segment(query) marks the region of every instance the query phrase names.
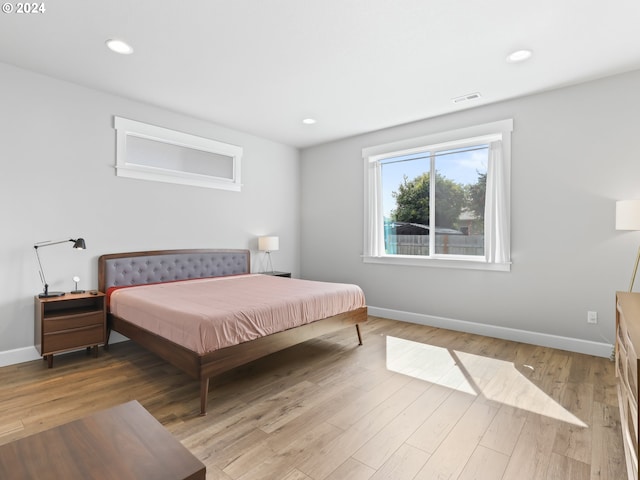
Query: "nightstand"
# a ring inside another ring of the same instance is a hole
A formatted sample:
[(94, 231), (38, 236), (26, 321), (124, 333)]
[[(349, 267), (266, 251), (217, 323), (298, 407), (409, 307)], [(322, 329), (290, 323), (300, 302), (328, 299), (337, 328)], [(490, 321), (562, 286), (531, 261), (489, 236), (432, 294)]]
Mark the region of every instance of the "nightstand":
[(98, 292), (97, 294), (85, 293), (74, 294), (70, 293), (60, 297), (40, 298), (35, 296), (35, 329), (34, 342), (38, 351), (48, 363), (50, 369), (53, 365), (53, 354), (83, 348), (92, 348), (96, 357), (98, 353), (98, 345), (105, 343), (106, 321), (106, 305), (104, 293)]
[(261, 274), (275, 276), (282, 277), (291, 278), (291, 272), (274, 271), (272, 272), (261, 272)]

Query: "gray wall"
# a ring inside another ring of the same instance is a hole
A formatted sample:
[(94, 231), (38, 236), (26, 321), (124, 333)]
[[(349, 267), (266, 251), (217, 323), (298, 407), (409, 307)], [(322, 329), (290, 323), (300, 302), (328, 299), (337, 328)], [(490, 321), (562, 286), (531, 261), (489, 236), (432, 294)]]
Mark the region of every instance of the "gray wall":
[[(358, 282), (364, 289), (370, 306), (392, 312), (410, 312), (427, 321), (436, 318), (485, 326), (608, 343), (613, 343), (614, 291), (626, 290), (640, 234), (614, 231), (614, 200), (640, 197), (640, 162), (637, 158), (640, 102), (640, 71), (388, 129), (304, 150), (300, 166), (296, 149), (154, 107), (0, 64), (0, 158), (3, 169), (0, 179), (1, 230), (0, 245), (0, 361), (33, 346), (33, 295), (41, 290), (32, 246), (36, 241), (82, 236), (87, 240), (88, 251), (73, 251), (68, 245), (52, 246), (41, 251), (51, 289), (72, 290), (71, 276), (80, 275), (82, 288), (97, 287), (97, 258), (101, 253), (145, 249), (212, 247), (256, 249), (256, 235), (279, 234), (282, 249), (274, 255), (275, 268), (314, 279)], [(505, 118), (514, 118), (512, 178), (512, 269), (510, 273), (362, 264), (363, 166), (360, 150), (364, 147)], [(237, 193), (115, 177), (115, 132), (112, 127), (113, 114), (244, 146), (242, 193)], [(586, 325), (586, 310), (599, 312), (599, 325)], [(260, 259), (254, 251), (254, 270), (261, 270)]]
[[(263, 234), (280, 235), (280, 251), (273, 254), (274, 267), (297, 274), (299, 270), (299, 152), (294, 148), (132, 101), (0, 64), (0, 155), (2, 170), (0, 177), (0, 206), (2, 230), (0, 241), (0, 363), (8, 351), (33, 346), (33, 296), (42, 290), (32, 244), (39, 241), (84, 237), (89, 248), (85, 251), (73, 251), (70, 243), (41, 249), (41, 255), (50, 289), (70, 291), (73, 287), (72, 276), (81, 276), (81, 288), (97, 288), (97, 257), (103, 253), (138, 250), (180, 248), (257, 248), (257, 236)], [(242, 169), (243, 188), (241, 193), (121, 178), (115, 175), (115, 136), (113, 114), (241, 146), (244, 150)], [(254, 253), (254, 271), (261, 271), (262, 254)]]
[[(638, 156), (640, 133), (640, 71), (626, 74), (379, 131), (301, 151), (302, 216), (301, 243), (303, 278), (356, 282), (364, 288), (369, 306), (388, 309), (392, 318), (406, 318), (403, 312), (413, 313), (418, 321), (490, 333), (503, 333), (505, 337), (520, 338), (512, 329), (555, 337), (567, 337), (605, 344), (614, 343), (614, 291), (627, 289), (640, 233), (615, 231), (615, 199), (640, 198), (640, 160)], [(512, 269), (510, 273), (366, 264), (361, 262), (363, 227), (363, 167), (361, 148), (507, 118), (514, 118), (512, 157)], [(599, 325), (586, 325), (587, 310), (598, 311)]]

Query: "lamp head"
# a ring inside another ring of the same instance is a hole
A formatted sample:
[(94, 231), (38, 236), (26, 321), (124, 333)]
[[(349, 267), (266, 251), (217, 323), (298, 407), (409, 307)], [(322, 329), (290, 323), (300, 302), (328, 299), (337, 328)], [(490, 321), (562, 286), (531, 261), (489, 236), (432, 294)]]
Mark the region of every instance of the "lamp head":
[(70, 239), (72, 240), (69, 241), (74, 242), (73, 248), (82, 250), (86, 249), (86, 244), (84, 239), (83, 238), (79, 238), (76, 240)]

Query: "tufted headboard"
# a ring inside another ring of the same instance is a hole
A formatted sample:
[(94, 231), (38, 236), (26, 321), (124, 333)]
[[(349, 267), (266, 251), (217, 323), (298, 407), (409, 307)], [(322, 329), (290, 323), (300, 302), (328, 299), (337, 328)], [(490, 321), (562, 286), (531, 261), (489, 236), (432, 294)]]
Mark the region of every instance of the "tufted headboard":
[(99, 256), (98, 287), (100, 291), (105, 292), (109, 287), (137, 285), (195, 278), (214, 277), (250, 273), (250, 250), (236, 249), (194, 249), (190, 250), (169, 250), (119, 253)]

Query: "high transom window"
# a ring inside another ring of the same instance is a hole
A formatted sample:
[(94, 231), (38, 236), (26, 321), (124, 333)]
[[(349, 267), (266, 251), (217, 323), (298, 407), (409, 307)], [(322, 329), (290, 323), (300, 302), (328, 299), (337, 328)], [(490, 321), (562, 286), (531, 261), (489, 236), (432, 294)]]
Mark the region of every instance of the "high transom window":
[(236, 191), (241, 191), (241, 160), (243, 152), (242, 147), (225, 143), (219, 141), (115, 116), (114, 125), (117, 133), (116, 168), (117, 176), (139, 179)]

